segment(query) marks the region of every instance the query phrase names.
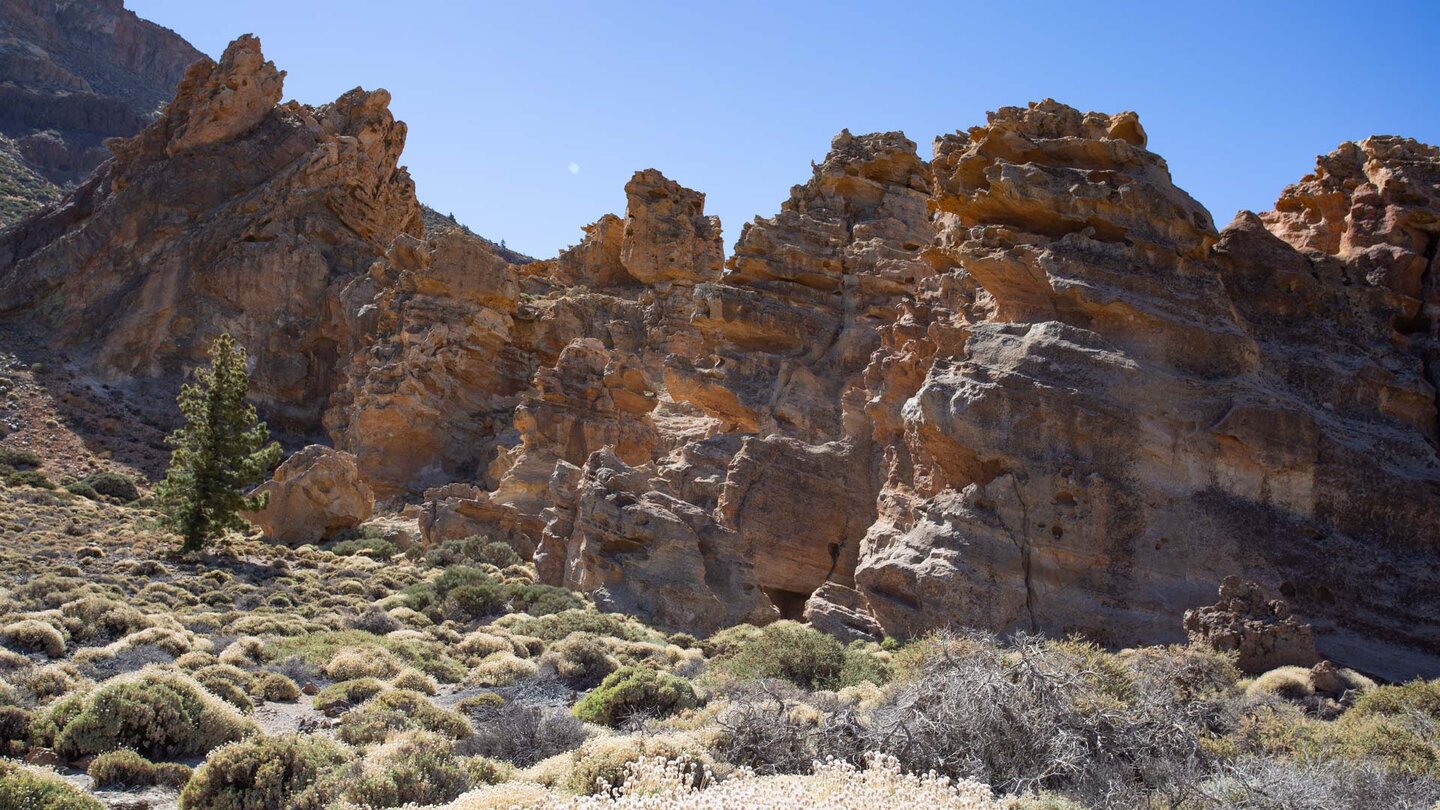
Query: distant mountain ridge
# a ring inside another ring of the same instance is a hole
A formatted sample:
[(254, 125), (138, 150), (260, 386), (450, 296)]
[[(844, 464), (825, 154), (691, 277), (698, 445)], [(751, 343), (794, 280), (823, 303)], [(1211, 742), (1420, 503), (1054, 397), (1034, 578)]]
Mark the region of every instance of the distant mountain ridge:
[(147, 124), (172, 95), (187, 66), (204, 56), (175, 32), (139, 18), (118, 0), (0, 0), (0, 228), (11, 224), (38, 207), (58, 199), (61, 191), (83, 179), (110, 155), (102, 145), (106, 138), (132, 136)]

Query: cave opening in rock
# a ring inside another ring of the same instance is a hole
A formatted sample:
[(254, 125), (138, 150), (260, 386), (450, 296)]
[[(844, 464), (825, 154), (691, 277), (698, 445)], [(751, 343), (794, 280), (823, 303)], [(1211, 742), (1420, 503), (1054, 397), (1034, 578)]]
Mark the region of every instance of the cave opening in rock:
[(765, 594), (776, 607), (783, 619), (798, 621), (803, 620), (804, 606), (809, 597), (807, 593), (776, 588), (762, 588)]

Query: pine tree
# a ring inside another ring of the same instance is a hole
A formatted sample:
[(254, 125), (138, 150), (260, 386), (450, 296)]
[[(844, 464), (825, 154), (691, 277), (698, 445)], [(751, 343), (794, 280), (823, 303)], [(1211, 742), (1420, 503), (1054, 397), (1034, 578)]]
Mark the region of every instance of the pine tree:
[(270, 441), (266, 425), (259, 421), (254, 407), (245, 401), (249, 385), (245, 351), (229, 334), (221, 334), (209, 348), (210, 367), (195, 370), (193, 383), (183, 386), (177, 402), (186, 423), (166, 439), (173, 449), (169, 470), (156, 495), (171, 525), (184, 539), (183, 551), (197, 551), (205, 541), (231, 529), (243, 529), (245, 525), (238, 512), (264, 509), (264, 497), (247, 497), (244, 492), (262, 481), (283, 454), (278, 444)]

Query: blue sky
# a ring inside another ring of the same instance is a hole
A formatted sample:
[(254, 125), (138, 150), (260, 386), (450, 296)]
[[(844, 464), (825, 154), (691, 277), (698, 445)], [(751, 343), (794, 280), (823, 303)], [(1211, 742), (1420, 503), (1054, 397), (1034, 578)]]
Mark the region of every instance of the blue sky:
[(1209, 208), (1221, 227), (1240, 209), (1267, 210), (1283, 187), (1312, 169), (1315, 156), (1345, 141), (1385, 132), (1440, 143), (1440, 2), (933, 2), (517, 2), (270, 0), (225, 3), (191, 0), (127, 0), (139, 15), (176, 30), (213, 57), (236, 35), (253, 31), (277, 65), (287, 71), (286, 96), (318, 105), (357, 85), (391, 90), (393, 111), (411, 127), (405, 156), (423, 201), (520, 251), (544, 258), (579, 240), (581, 226), (624, 207), (623, 185), (634, 170), (652, 167), (707, 195), (707, 211), (720, 215), (729, 244), (744, 221), (773, 214), (839, 131), (904, 130), (928, 159), (933, 136), (983, 123), (986, 111), (1050, 96), (1083, 110), (1135, 110), (1179, 184)]

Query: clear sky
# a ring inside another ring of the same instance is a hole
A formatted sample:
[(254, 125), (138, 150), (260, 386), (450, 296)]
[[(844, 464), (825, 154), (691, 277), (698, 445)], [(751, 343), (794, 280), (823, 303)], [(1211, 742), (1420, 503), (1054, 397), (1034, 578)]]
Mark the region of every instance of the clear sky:
[(214, 57), (239, 33), (258, 34), (268, 57), (287, 72), (286, 96), (318, 105), (357, 85), (391, 90), (393, 111), (411, 127), (405, 156), (424, 202), (521, 251), (543, 258), (580, 239), (580, 226), (624, 207), (623, 184), (636, 169), (651, 167), (707, 195), (707, 211), (721, 216), (728, 245), (745, 220), (772, 215), (839, 131), (903, 130), (928, 158), (934, 136), (983, 123), (986, 110), (1052, 97), (1083, 110), (1137, 110), (1155, 151), (1167, 158), (1177, 182), (1210, 209), (1221, 227), (1240, 209), (1267, 210), (1283, 187), (1312, 169), (1314, 157), (1348, 140), (1385, 132), (1440, 143), (1440, 2), (1087, 2), (1080, 0), (1013, 2), (801, 2), (648, 2), (367, 0), (127, 0), (140, 15), (175, 30)]

